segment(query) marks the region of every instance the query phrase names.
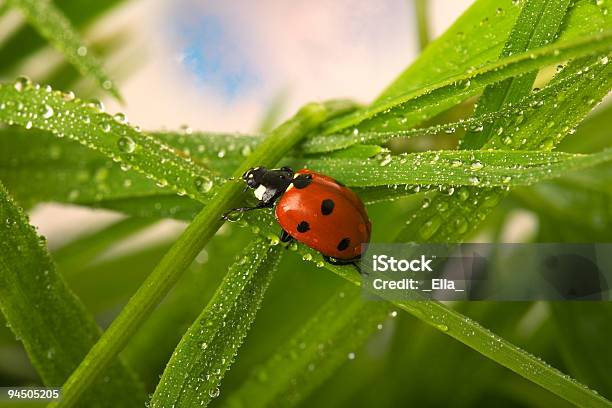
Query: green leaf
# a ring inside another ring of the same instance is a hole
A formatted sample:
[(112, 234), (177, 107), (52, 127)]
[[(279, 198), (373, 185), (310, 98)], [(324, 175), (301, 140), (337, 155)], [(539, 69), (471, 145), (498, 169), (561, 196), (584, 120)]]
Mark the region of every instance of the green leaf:
[(570, 171), (594, 166), (612, 160), (612, 149), (607, 149), (601, 152), (589, 155), (583, 155), (555, 152), (517, 151), (434, 151), (420, 153), (404, 154), (398, 156), (384, 155), (378, 159), (323, 159), (308, 161), (309, 168), (329, 175), (348, 185), (361, 187), (403, 184), (410, 185), (437, 185), (446, 186), (475, 185), (483, 187), (529, 185), (551, 178), (559, 177)]
[(366, 131), (379, 128), (400, 129), (413, 126), (458, 103), (478, 93), (487, 86), (506, 79), (528, 73), (545, 66), (593, 54), (606, 54), (612, 50), (612, 30), (600, 33), (556, 43), (501, 59), (476, 68), (469, 73), (457, 75), (421, 89), (375, 103), (371, 106), (331, 122), (325, 133), (331, 134), (351, 126), (359, 126), (359, 131)]
[(163, 374), (150, 403), (150, 407), (182, 407), (205, 406), (220, 393), (219, 386), (224, 374), (228, 370), (254, 319), (279, 259), (281, 249), (277, 246), (270, 246), (268, 242), (258, 239), (247, 247), (229, 270), (224, 280), (211, 301), (194, 322), (184, 336), (172, 356)]
[(105, 73), (99, 61), (84, 44), (79, 35), (70, 22), (64, 15), (51, 1), (25, 0), (6, 0), (15, 7), (20, 9), (30, 24), (57, 49), (85, 76), (92, 76), (104, 90), (108, 91), (119, 100), (121, 99), (118, 89)]
[(122, 164), (125, 169), (132, 168), (154, 180), (161, 186), (169, 186), (178, 192), (203, 201), (207, 200), (214, 184), (221, 184), (223, 180), (209, 169), (192, 161), (189, 157), (182, 157), (174, 149), (155, 138), (128, 125), (123, 114), (110, 115), (103, 112), (94, 104), (84, 102), (69, 95), (34, 86), (28, 81), (19, 78), (13, 85), (0, 84), (0, 121), (10, 124), (17, 124), (24, 127), (48, 131), (59, 137), (68, 137)]
[(388, 315), (390, 306), (383, 302), (364, 303), (358, 290), (348, 282), (303, 325), (295, 335), (259, 367), (255, 369), (238, 390), (231, 394), (225, 405), (229, 407), (239, 407), (296, 406), (318, 386), (331, 376), (339, 366), (355, 357), (355, 352), (382, 324)]
[[(500, 57), (503, 58), (548, 44), (555, 36), (565, 16), (570, 0), (555, 1), (537, 0), (525, 1), (519, 17), (520, 24), (516, 24), (510, 34)], [(538, 71), (534, 71), (487, 87), (480, 98), (474, 116), (478, 117), (485, 114), (497, 111), (505, 105), (514, 103), (530, 92)], [(491, 137), (494, 131), (500, 128), (499, 124), (495, 122), (488, 125), (482, 130), (478, 132), (472, 131), (466, 134), (461, 145), (462, 149), (477, 149), (482, 147)], [(545, 20), (545, 24), (538, 23)]]
[[(14, 203), (2, 185), (0, 186), (0, 236), (11, 238), (0, 240), (0, 307), (14, 333), (23, 344), (32, 362), (46, 386), (60, 386), (74, 369), (99, 336), (100, 331), (94, 320), (56, 272), (53, 264), (45, 248), (44, 238), (38, 236), (25, 215)], [(87, 394), (85, 400), (87, 405), (103, 407), (118, 406), (132, 407), (143, 403), (145, 396), (144, 390), (130, 371), (117, 361), (104, 372), (106, 377), (101, 377)], [(118, 398), (111, 401), (102, 396), (110, 392)]]

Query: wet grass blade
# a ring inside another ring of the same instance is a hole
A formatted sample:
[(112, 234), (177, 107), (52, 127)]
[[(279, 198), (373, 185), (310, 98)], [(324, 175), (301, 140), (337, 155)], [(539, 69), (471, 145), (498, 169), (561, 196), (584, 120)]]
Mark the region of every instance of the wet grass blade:
[[(99, 336), (100, 331), (95, 322), (78, 299), (70, 290), (57, 272), (44, 246), (44, 239), (38, 236), (25, 215), (8, 195), (4, 187), (0, 184), (0, 234), (3, 238), (0, 242), (0, 307), (13, 331), (23, 344), (33, 364), (46, 386), (61, 386)], [(106, 378), (101, 377), (83, 399), (88, 406), (103, 407), (120, 406), (129, 407), (142, 404), (145, 398), (144, 390), (129, 370), (118, 361), (105, 371)], [(116, 400), (110, 401), (103, 397), (109, 392), (116, 396)]]
[(10, 4), (21, 10), (30, 24), (57, 49), (85, 76), (90, 76), (94, 78), (102, 89), (109, 92), (121, 101), (121, 96), (116, 86), (105, 73), (100, 62), (84, 44), (78, 33), (61, 11), (50, 1), (26, 0), (7, 0)]
[[(514, 54), (545, 45), (555, 38), (556, 34), (564, 19), (569, 4), (569, 0), (551, 2), (543, 0), (526, 1), (519, 17), (520, 24), (516, 24), (509, 36), (500, 58), (504, 58)], [(480, 98), (474, 116), (477, 117), (500, 110), (504, 105), (513, 104), (529, 93), (536, 78), (537, 70), (487, 87)], [(495, 122), (487, 125), (479, 132), (471, 131), (462, 139), (461, 149), (479, 149), (492, 137), (494, 131), (501, 126)], [(540, 20), (546, 21), (546, 24), (538, 24)]]
[(224, 180), (205, 167), (195, 163), (188, 157), (182, 157), (174, 149), (155, 138), (127, 124), (125, 116), (118, 114), (112, 116), (100, 111), (99, 107), (82, 101), (69, 94), (64, 94), (32, 85), (28, 80), (19, 79), (13, 84), (0, 84), (0, 121), (10, 124), (16, 124), (29, 129), (36, 129), (48, 131), (58, 137), (67, 137), (101, 153), (108, 158), (121, 163), (126, 170), (131, 168), (152, 179), (160, 186), (169, 186), (177, 192), (206, 202), (214, 185), (220, 185)]
[(382, 328), (382, 324), (388, 316), (391, 306), (383, 302), (364, 303), (357, 289), (352, 285), (347, 283), (341, 290), (315, 313), (288, 342), (281, 345), (278, 350), (249, 376), (236, 392), (231, 394), (222, 406), (239, 407), (296, 406), (302, 401), (318, 386), (331, 376), (340, 365), (355, 358), (355, 351), (378, 329)]
[(612, 149), (607, 149), (599, 153), (584, 155), (556, 152), (518, 151), (435, 151), (420, 153), (405, 154), (398, 156), (385, 155), (378, 159), (323, 159), (308, 161), (309, 168), (329, 175), (348, 185), (361, 187), (404, 184), (419, 185), (437, 185), (446, 186), (475, 185), (485, 187), (527, 185), (534, 184), (547, 179), (559, 177), (571, 171), (591, 167), (612, 160)]
[(267, 240), (260, 239), (247, 246), (228, 272), (213, 298), (187, 331), (170, 359), (150, 402), (152, 408), (206, 406), (221, 393), (219, 387), (225, 373), (229, 368), (255, 317), (279, 259), (281, 250), (279, 246), (270, 246)]
[(605, 32), (559, 42), (501, 59), (476, 68), (472, 72), (454, 76), (432, 85), (391, 99), (382, 101), (330, 123), (325, 133), (332, 134), (346, 128), (357, 126), (359, 131), (384, 128), (404, 128), (413, 126), (458, 103), (480, 92), (487, 86), (507, 79), (525, 74), (546, 66), (581, 57), (596, 54), (606, 54), (612, 50), (612, 31)]

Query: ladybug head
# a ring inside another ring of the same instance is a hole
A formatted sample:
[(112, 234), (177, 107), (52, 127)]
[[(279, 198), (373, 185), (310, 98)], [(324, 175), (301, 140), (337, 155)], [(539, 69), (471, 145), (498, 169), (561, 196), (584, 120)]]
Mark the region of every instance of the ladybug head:
[(267, 190), (274, 193), (273, 195), (284, 192), (290, 186), (294, 174), (293, 170), (288, 167), (283, 167), (279, 169), (272, 169), (270, 170), (264, 167), (257, 167), (255, 168), (251, 168), (244, 173), (242, 177), (249, 188), (263, 191)]

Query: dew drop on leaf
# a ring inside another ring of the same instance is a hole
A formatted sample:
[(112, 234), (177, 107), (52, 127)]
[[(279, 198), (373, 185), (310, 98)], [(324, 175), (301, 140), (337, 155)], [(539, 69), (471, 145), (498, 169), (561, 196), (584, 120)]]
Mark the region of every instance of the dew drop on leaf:
[(14, 88), (19, 92), (21, 92), (25, 89), (29, 87), (31, 84), (31, 82), (29, 78), (24, 76), (19, 76), (15, 81), (13, 84)]
[(134, 152), (136, 148), (136, 144), (133, 139), (127, 136), (123, 136), (118, 140), (117, 144), (120, 151), (126, 153), (132, 153)]
[(470, 167), (472, 171), (473, 170), (475, 171), (478, 170), (479, 170), (483, 168), (483, 164), (480, 161), (476, 161), (472, 163)]
[(113, 117), (116, 122), (123, 124), (127, 123), (128, 120), (126, 115), (120, 112), (117, 112)]
[(203, 193), (207, 193), (212, 189), (213, 183), (211, 180), (203, 177), (197, 177), (194, 182), (194, 184), (198, 192)]
[(43, 118), (47, 119), (51, 118), (54, 114), (54, 111), (52, 107), (46, 104), (44, 106)]

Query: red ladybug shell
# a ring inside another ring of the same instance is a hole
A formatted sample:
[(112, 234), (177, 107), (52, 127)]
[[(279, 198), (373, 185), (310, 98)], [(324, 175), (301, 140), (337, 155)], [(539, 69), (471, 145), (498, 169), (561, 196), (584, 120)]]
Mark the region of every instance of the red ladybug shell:
[(276, 217), (281, 227), (297, 240), (327, 256), (344, 260), (356, 258), (361, 255), (361, 243), (369, 243), (371, 232), (371, 224), (364, 206), (360, 199), (353, 191), (327, 176), (306, 169), (298, 170), (295, 175), (308, 174), (312, 177), (311, 182), (296, 188), (292, 183), (281, 197), (275, 209)]

